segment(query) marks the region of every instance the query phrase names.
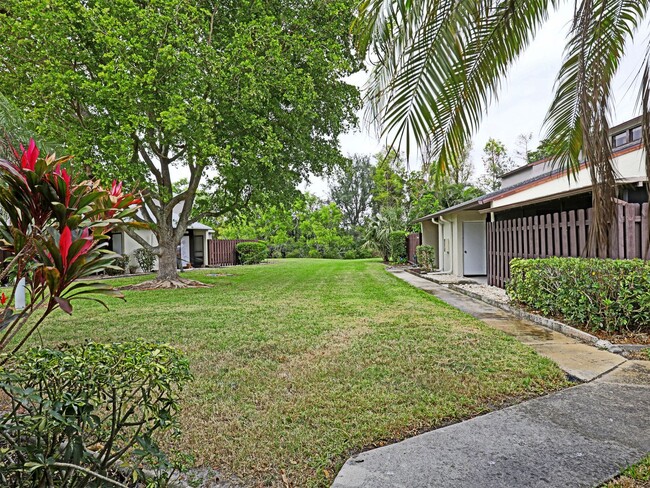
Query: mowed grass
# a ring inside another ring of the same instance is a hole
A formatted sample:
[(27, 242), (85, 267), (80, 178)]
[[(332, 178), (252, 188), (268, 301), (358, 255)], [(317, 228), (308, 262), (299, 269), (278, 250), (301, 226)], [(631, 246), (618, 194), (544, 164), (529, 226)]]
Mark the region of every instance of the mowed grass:
[[(72, 318), (58, 312), (47, 321), (41, 331), (44, 343), (77, 342), (87, 339), (105, 342), (142, 338), (169, 343), (183, 350), (190, 358), (195, 379), (182, 393), (182, 439), (170, 446), (193, 454), (198, 464), (236, 475), (252, 486), (328, 486), (348, 455), (497, 408), (510, 402), (552, 391), (566, 385), (563, 373), (554, 364), (508, 336), (410, 286), (386, 272), (378, 261), (285, 260), (262, 265), (190, 272), (186, 276), (212, 284), (213, 288), (126, 292), (127, 303), (112, 300), (110, 313), (93, 303), (77, 303)], [(128, 284), (144, 278), (115, 280), (115, 284)], [(230, 273), (234, 276), (210, 277), (209, 273)]]

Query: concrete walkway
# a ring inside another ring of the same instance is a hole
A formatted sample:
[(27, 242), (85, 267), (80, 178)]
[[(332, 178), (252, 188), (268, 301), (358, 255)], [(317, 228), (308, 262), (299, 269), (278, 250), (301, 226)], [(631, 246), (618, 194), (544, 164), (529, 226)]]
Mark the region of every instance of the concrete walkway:
[(612, 370), (627, 360), (623, 357), (594, 347), (526, 320), (521, 320), (498, 308), (445, 287), (401, 270), (392, 270), (391, 272), (408, 283), (437, 297), (449, 304), (481, 320), (489, 325), (517, 338), (521, 342), (528, 345), (542, 355), (548, 357), (557, 363), (559, 367), (573, 377), (581, 381), (590, 381)]
[(362, 453), (348, 460), (333, 483), (334, 488), (436, 487), (594, 487), (613, 477), (627, 466), (639, 461), (650, 451), (650, 430), (647, 419), (650, 408), (650, 366), (649, 362), (627, 361), (619, 356), (596, 349), (534, 324), (512, 318), (505, 312), (431, 282), (398, 270), (397, 276), (462, 310), (510, 334), (557, 362), (560, 367), (577, 378), (590, 382), (479, 417), (420, 435), (395, 444)]

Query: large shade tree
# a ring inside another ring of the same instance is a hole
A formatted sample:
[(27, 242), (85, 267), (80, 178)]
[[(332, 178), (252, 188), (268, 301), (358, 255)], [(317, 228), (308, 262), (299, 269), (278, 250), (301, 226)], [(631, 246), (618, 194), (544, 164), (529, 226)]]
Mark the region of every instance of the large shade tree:
[[(158, 239), (154, 246), (136, 234), (131, 235), (143, 246), (151, 248), (159, 258), (159, 279), (179, 283), (176, 267), (176, 248), (189, 225), (204, 217), (218, 217), (256, 201), (259, 195), (277, 200), (294, 196), (293, 187), (310, 173), (319, 173), (341, 160), (336, 137), (352, 123), (358, 103), (357, 89), (341, 80), (358, 68), (349, 33), (354, 1), (348, 0), (309, 1), (273, 0), (4, 0), (0, 12), (0, 90), (38, 124), (39, 133), (51, 140), (62, 141), (91, 174), (110, 180), (117, 177), (145, 189), (145, 204), (139, 218), (150, 226)], [(198, 212), (193, 204), (199, 191), (211, 201)], [(175, 192), (174, 178), (186, 177), (188, 183)]]
[[(437, 156), (438, 172), (444, 172), (453, 165), (476, 130), (487, 107), (497, 96), (510, 67), (527, 48), (552, 11), (566, 2), (560, 0), (363, 0), (356, 24), (360, 51), (376, 61), (368, 84), (367, 97), (373, 119), (410, 152), (412, 143), (421, 146), (432, 140)], [(575, 174), (583, 160), (587, 161), (592, 180), (593, 218), (590, 240), (590, 252), (604, 254), (607, 247), (609, 226), (614, 211), (615, 177), (608, 134), (610, 104), (612, 100), (612, 81), (624, 56), (626, 43), (638, 35), (639, 26), (648, 17), (649, 0), (575, 0), (574, 15), (562, 65), (556, 83), (555, 97), (546, 117), (546, 141), (557, 164)], [(650, 108), (650, 72), (647, 58), (641, 67), (643, 114)], [(650, 135), (648, 116), (644, 120), (645, 134)], [(646, 167), (650, 169), (650, 156), (646, 156)]]

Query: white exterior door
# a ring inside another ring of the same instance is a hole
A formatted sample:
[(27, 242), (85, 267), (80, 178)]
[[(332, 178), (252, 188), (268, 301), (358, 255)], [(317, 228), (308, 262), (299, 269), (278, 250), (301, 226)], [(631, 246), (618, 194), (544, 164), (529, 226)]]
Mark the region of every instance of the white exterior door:
[(469, 276), (487, 275), (486, 264), (486, 227), (484, 222), (463, 222), (463, 246), (464, 250), (463, 259), (463, 274)]

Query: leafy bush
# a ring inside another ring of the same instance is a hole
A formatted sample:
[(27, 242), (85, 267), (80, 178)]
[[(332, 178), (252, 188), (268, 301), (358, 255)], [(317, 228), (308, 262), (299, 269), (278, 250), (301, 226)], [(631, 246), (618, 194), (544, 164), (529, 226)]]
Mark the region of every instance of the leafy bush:
[(526, 260), (514, 258), (511, 262), (511, 278), (507, 285), (507, 291), (511, 299), (550, 316), (561, 316), (570, 323), (593, 330), (600, 329), (612, 332), (616, 331), (646, 329), (650, 328), (650, 263), (640, 260), (618, 260), (587, 258), (547, 258)]
[(312, 258), (321, 258), (322, 256), (320, 252), (318, 250), (314, 249), (310, 249), (307, 254), (307, 257)]
[(258, 242), (244, 242), (236, 244), (236, 249), (239, 261), (245, 265), (262, 263), (261, 262), (268, 258), (268, 249), (266, 243), (260, 241)]
[(407, 233), (403, 231), (394, 231), (389, 234), (390, 258), (392, 262), (397, 263), (403, 263), (407, 261), (407, 248), (406, 241)]
[(177, 351), (169, 346), (139, 341), (127, 343), (105, 345), (95, 343), (73, 346), (65, 345), (59, 350), (34, 348), (18, 355), (0, 371), (0, 388), (5, 392), (10, 403), (0, 418), (0, 486), (112, 486), (107, 480), (144, 480), (143, 464), (153, 468), (159, 481), (168, 476), (172, 464), (156, 445), (152, 435), (158, 431), (177, 433), (178, 390), (191, 379), (188, 361)]
[(128, 269), (130, 258), (128, 255), (117, 255), (115, 258), (111, 267), (106, 268), (105, 273), (112, 276), (125, 274)]
[(326, 259), (339, 259), (341, 258), (341, 254), (337, 249), (333, 248), (328, 248), (330, 249), (326, 249), (323, 253), (323, 257)]
[(343, 258), (344, 259), (348, 260), (357, 259), (357, 252), (354, 250), (349, 250), (344, 253)]
[(371, 250), (366, 247), (361, 247), (356, 250), (356, 255), (357, 259), (368, 259), (373, 257), (373, 253), (372, 250)]
[(298, 249), (294, 249), (296, 250), (289, 251), (285, 254), (286, 258), (301, 258), (303, 257), (302, 252)]
[(150, 250), (146, 248), (138, 248), (134, 253), (135, 258), (140, 268), (144, 273), (149, 273), (153, 271), (154, 265), (156, 261), (156, 255)]
[(421, 267), (425, 269), (430, 271), (434, 269), (435, 263), (435, 250), (433, 246), (424, 245), (416, 246), (416, 255), (418, 263)]

